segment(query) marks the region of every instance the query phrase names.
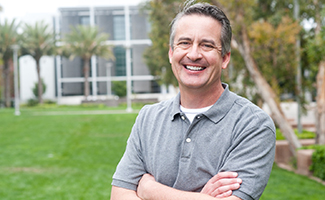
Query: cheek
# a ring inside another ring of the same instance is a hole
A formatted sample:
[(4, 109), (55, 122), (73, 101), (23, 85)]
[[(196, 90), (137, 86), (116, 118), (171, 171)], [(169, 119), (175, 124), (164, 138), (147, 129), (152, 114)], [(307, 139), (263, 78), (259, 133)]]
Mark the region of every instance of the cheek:
[(174, 62), (179, 62), (182, 58), (186, 56), (187, 52), (178, 48), (175, 48), (172, 54), (170, 54), (170, 60), (172, 60)]

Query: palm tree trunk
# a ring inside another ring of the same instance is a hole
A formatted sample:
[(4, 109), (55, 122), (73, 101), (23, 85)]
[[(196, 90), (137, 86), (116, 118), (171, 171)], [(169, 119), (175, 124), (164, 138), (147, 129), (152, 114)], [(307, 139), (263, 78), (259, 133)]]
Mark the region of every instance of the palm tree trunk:
[(90, 68), (89, 64), (90, 60), (89, 58), (85, 58), (84, 60), (83, 58), (84, 64), (84, 79), (85, 77), (84, 86), (84, 91), (85, 99), (86, 101), (89, 95), (89, 79), (88, 81), (89, 75), (89, 68)]
[(4, 82), (5, 84), (4, 93), (5, 107), (10, 107), (11, 105), (11, 90), (10, 92), (11, 84), (10, 86), (11, 81), (10, 64), (10, 60), (5, 60), (4, 63)]
[(35, 59), (36, 61), (37, 74), (38, 80), (38, 98), (39, 104), (43, 104), (43, 100), (42, 96), (43, 92), (43, 85), (42, 80), (40, 74), (40, 59)]
[(291, 152), (296, 156), (296, 149), (302, 147), (294, 132), (291, 126), (285, 117), (283, 112), (281, 108), (275, 99), (276, 96), (273, 90), (264, 78), (260, 72), (257, 66), (255, 61), (251, 55), (250, 48), (250, 43), (248, 38), (246, 26), (242, 22), (241, 24), (242, 28), (239, 37), (241, 43), (237, 43), (238, 49), (244, 60), (247, 68), (263, 100), (270, 108), (272, 117), (288, 141), (289, 143)]
[(316, 140), (316, 144), (325, 144), (325, 61), (322, 61), (319, 65), (319, 67), (317, 77), (317, 101), (316, 120), (316, 131), (317, 135)]

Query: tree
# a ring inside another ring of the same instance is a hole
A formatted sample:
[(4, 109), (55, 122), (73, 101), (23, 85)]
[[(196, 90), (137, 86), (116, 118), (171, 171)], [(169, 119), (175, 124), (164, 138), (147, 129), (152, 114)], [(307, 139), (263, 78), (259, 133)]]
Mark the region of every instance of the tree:
[(71, 32), (65, 35), (63, 39), (64, 45), (60, 51), (62, 55), (70, 58), (71, 60), (78, 56), (83, 60), (84, 84), (84, 90), (85, 100), (89, 95), (89, 82), (88, 77), (89, 79), (90, 60), (92, 56), (97, 56), (102, 57), (106, 59), (115, 59), (110, 45), (104, 44), (108, 38), (108, 34), (103, 33), (99, 34), (99, 29), (95, 26), (87, 26), (79, 25), (71, 28)]
[(145, 61), (152, 75), (161, 77), (160, 84), (172, 85), (177, 86), (177, 81), (172, 72), (170, 65), (168, 56), (169, 44), (169, 24), (175, 16), (179, 10), (182, 0), (152, 0), (147, 2), (144, 6), (143, 10), (149, 11), (149, 20), (151, 24), (151, 31), (149, 35), (153, 45), (147, 48), (144, 54)]
[(24, 25), (23, 30), (21, 44), (21, 50), (23, 55), (30, 55), (34, 58), (36, 62), (36, 66), (38, 82), (38, 100), (40, 104), (43, 104), (43, 88), (42, 79), (40, 73), (40, 59), (45, 55), (53, 55), (55, 52), (55, 40), (54, 35), (48, 24), (46, 24), (42, 21), (40, 22), (36, 22), (34, 26), (27, 24)]
[(316, 134), (317, 132), (316, 143), (319, 144), (325, 144), (325, 60), (323, 57), (325, 50), (324, 46), (325, 44), (325, 32), (323, 24), (324, 11), (325, 5), (322, 1), (314, 0), (310, 0), (305, 2), (310, 5), (312, 5), (307, 7), (307, 8), (303, 14), (304, 14), (305, 19), (312, 19), (316, 22), (316, 27), (312, 31), (311, 37), (307, 45), (307, 53), (310, 63), (310, 64), (315, 67), (311, 67), (312, 71), (314, 69), (315, 74), (317, 74), (315, 78), (316, 86), (316, 104), (317, 102), (316, 111)]
[(253, 56), (252, 47), (252, 41), (249, 36), (249, 32), (252, 28), (252, 25), (254, 21), (254, 16), (257, 4), (254, 0), (239, 1), (233, 0), (229, 0), (225, 1), (211, 1), (225, 10), (229, 17), (232, 22), (233, 31), (234, 35), (232, 43), (235, 48), (237, 48), (244, 60), (246, 68), (250, 74), (250, 76), (254, 82), (259, 94), (265, 103), (270, 107), (271, 115), (275, 122), (278, 126), (289, 142), (291, 151), (295, 156), (295, 149), (302, 147), (296, 136), (291, 126), (285, 116), (277, 100), (277, 96), (276, 94), (261, 72), (257, 63)]
[(5, 20), (4, 24), (0, 24), (0, 56), (3, 61), (3, 66), (4, 88), (4, 92), (5, 106), (9, 108), (11, 104), (10, 100), (11, 96), (11, 86), (12, 80), (11, 80), (13, 68), (12, 65), (13, 61), (12, 60), (13, 54), (12, 45), (17, 44), (18, 40), (18, 36), (17, 29), (19, 25), (15, 23), (15, 19), (10, 22), (7, 20)]

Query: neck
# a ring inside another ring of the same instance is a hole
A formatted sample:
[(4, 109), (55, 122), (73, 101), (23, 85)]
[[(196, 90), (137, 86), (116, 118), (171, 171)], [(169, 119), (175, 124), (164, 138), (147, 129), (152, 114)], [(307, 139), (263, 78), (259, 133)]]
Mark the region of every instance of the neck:
[(207, 107), (213, 105), (220, 97), (224, 90), (223, 86), (221, 84), (217, 87), (210, 91), (204, 91), (197, 89), (185, 89), (180, 86), (181, 100), (181, 104), (184, 108), (188, 108), (192, 109), (201, 108)]

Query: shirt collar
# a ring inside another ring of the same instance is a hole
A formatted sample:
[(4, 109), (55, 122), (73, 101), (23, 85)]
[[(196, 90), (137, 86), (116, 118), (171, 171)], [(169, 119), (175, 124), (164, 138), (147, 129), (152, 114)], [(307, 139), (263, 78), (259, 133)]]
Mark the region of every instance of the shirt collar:
[(175, 118), (175, 116), (181, 113), (180, 108), (180, 93), (178, 93), (176, 97), (174, 99), (172, 105), (171, 120), (173, 121)]
[[(229, 111), (234, 103), (235, 99), (233, 93), (229, 91), (229, 87), (226, 83), (222, 83), (222, 85), (224, 89), (223, 93), (221, 95), (214, 105), (207, 111), (203, 114), (208, 118), (215, 123), (219, 122)], [(176, 97), (174, 99), (172, 105), (171, 120), (174, 120), (176, 115), (180, 114), (181, 113), (180, 108), (180, 93), (178, 93)]]
[(204, 113), (203, 114), (208, 118), (215, 123), (218, 123), (221, 119), (225, 118), (224, 117), (229, 111), (235, 102), (235, 94), (230, 91), (229, 92), (229, 87), (227, 84), (223, 83), (224, 91), (221, 95), (217, 101), (209, 110)]

